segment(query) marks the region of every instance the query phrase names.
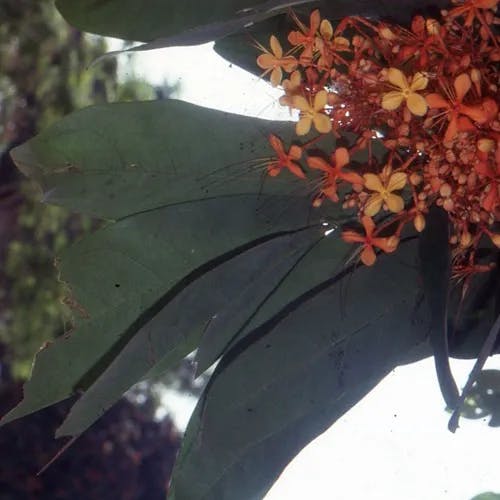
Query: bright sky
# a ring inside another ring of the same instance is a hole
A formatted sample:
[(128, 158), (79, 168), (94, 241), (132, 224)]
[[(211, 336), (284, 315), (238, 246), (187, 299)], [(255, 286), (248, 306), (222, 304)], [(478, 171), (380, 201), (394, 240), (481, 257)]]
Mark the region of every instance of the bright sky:
[[(449, 414), (445, 412), (435, 377), (432, 359), (400, 368), (390, 375), (362, 401), (331, 428), (302, 451), (287, 468), (267, 496), (265, 500), (467, 500), (484, 491), (500, 491), (498, 452), (500, 441), (500, 430), (488, 427), (485, 421), (461, 421), (461, 427), (454, 436), (447, 429)], [(163, 49), (134, 55), (134, 73), (155, 84), (161, 84), (166, 80), (171, 84), (178, 80), (182, 86), (179, 98), (200, 105), (263, 118), (287, 119), (288, 113), (275, 102), (280, 93), (239, 68), (233, 67), (214, 53), (210, 44), (198, 47)], [(181, 428), (186, 425), (193, 403), (189, 398), (176, 397), (174, 413)], [(452, 365), (458, 381), (463, 385), (472, 366), (471, 362), (455, 360)], [(487, 367), (500, 369), (500, 355), (489, 360)], [(121, 55), (120, 62), (124, 72), (129, 65), (127, 56)], [(166, 406), (171, 407), (175, 397), (168, 392), (165, 397)], [(112, 49), (119, 48), (118, 42), (113, 42)]]

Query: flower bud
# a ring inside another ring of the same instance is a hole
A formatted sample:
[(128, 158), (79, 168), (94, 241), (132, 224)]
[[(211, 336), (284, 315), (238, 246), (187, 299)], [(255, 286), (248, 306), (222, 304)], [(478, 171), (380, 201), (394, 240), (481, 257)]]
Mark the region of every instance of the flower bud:
[(475, 83), (479, 83), (481, 79), (481, 75), (480, 71), (476, 68), (473, 68), (470, 73), (471, 80)]
[(410, 175), (409, 179), (410, 183), (414, 186), (415, 186), (419, 185), (422, 181), (423, 180), (422, 176), (418, 174), (415, 172), (414, 172)]
[(452, 189), (450, 185), (447, 183), (445, 183), (441, 186), (439, 191), (441, 196), (446, 198), (450, 197), (452, 193)]
[(487, 138), (483, 138), (478, 140), (477, 144), (478, 150), (484, 153), (488, 153), (492, 151), (495, 145), (495, 142), (491, 139)]
[(449, 212), (453, 210), (454, 208), (454, 203), (452, 199), (451, 198), (447, 198), (447, 199), (443, 201), (443, 205), (442, 205), (445, 210)]
[(461, 236), (460, 239), (460, 246), (464, 248), (466, 248), (471, 245), (472, 241), (472, 236), (469, 231), (464, 231)]
[(414, 220), (414, 226), (416, 230), (416, 231), (421, 232), (425, 229), (426, 221), (425, 222), (425, 217), (420, 213), (418, 213)]
[(490, 237), (494, 245), (498, 248), (500, 248), (500, 234), (490, 233)]

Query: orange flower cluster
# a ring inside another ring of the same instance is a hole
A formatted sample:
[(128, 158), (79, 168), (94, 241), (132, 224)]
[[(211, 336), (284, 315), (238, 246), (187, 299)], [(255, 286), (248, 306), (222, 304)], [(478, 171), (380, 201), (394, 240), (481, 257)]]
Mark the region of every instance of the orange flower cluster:
[[(403, 228), (410, 223), (419, 233), (424, 229), (430, 205), (436, 204), (448, 212), (452, 229), (450, 240), (453, 249), (454, 275), (466, 275), (480, 268), (474, 257), (480, 241), (488, 238), (500, 249), (500, 136), (499, 91), (500, 38), (497, 27), (500, 21), (495, 15), (499, 0), (455, 0), (451, 9), (441, 12), (441, 19), (414, 17), (410, 28), (354, 17), (345, 18), (335, 28), (315, 10), (306, 26), (294, 15), (297, 29), (288, 34), (289, 51), (285, 53), (277, 37), (271, 36), (270, 51), (259, 45), (263, 53), (257, 59), (257, 65), (270, 74), (272, 86), (281, 86), (284, 92), (279, 103), (299, 112), (296, 127), (297, 140), (308, 134), (306, 143), (295, 143), (287, 150), (279, 138), (272, 134), (270, 142), (277, 155), (268, 165), (268, 174), (275, 177), (284, 169), (301, 178), (308, 179), (317, 171), (321, 174), (320, 187), (314, 194), (313, 205), (317, 207), (328, 200), (356, 213), (364, 231), (344, 230), (342, 236), (345, 241), (359, 244), (360, 258), (365, 265), (372, 265), (376, 259), (375, 248), (390, 253), (397, 249)], [(318, 139), (333, 135), (346, 146), (327, 151), (320, 150)], [(383, 145), (382, 160), (371, 157), (374, 144)]]

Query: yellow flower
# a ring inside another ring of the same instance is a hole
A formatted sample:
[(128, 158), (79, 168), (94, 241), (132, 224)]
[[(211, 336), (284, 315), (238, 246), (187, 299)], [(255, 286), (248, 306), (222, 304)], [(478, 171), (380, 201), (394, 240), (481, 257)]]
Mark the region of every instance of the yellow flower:
[(331, 131), (332, 125), (329, 117), (322, 112), (327, 104), (327, 92), (324, 89), (316, 94), (312, 105), (304, 96), (294, 96), (292, 99), (293, 107), (301, 111), (300, 118), (296, 126), (296, 131), (297, 135), (304, 135), (308, 134), (313, 123), (318, 132), (323, 133), (327, 133)]
[(302, 78), (300, 73), (297, 69), (291, 73), (291, 74), (289, 79), (283, 80), (282, 84), (285, 94), (279, 98), (279, 103), (283, 106), (293, 107), (293, 96), (300, 94), (301, 88)]
[(260, 44), (257, 44), (257, 47), (264, 52), (257, 59), (258, 66), (266, 71), (261, 75), (263, 76), (269, 72), (271, 72), (270, 82), (275, 87), (281, 83), (283, 76), (283, 71), (290, 73), (297, 67), (298, 63), (296, 59), (292, 56), (284, 56), (282, 47), (277, 38), (273, 34), (270, 38), (270, 43), (271, 51), (268, 50)]
[(404, 74), (398, 68), (389, 68), (388, 73), (388, 79), (391, 84), (399, 89), (384, 94), (382, 98), (382, 107), (387, 110), (391, 111), (397, 109), (404, 100), (408, 108), (412, 114), (419, 116), (425, 115), (427, 111), (427, 103), (424, 97), (416, 92), (426, 88), (429, 80), (423, 74), (419, 72), (414, 75), (410, 85)]
[(376, 191), (367, 200), (364, 210), (365, 215), (372, 217), (378, 213), (382, 207), (384, 203), (391, 212), (398, 213), (404, 209), (404, 201), (402, 197), (392, 192), (403, 189), (407, 181), (407, 175), (402, 172), (397, 172), (392, 174), (384, 182), (379, 175), (369, 173), (364, 175), (365, 183), (365, 187), (372, 191)]

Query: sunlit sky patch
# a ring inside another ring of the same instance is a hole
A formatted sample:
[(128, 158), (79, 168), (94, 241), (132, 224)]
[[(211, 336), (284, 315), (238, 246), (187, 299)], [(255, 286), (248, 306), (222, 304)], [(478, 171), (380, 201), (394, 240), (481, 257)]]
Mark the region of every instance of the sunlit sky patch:
[[(460, 428), (454, 436), (447, 429), (449, 414), (445, 411), (437, 383), (432, 360), (428, 359), (419, 363), (399, 368), (393, 372), (363, 400), (343, 417), (330, 429), (304, 449), (287, 468), (267, 496), (265, 500), (355, 500), (467, 500), (484, 491), (500, 491), (500, 477), (497, 454), (500, 443), (500, 430), (488, 427), (484, 420), (469, 421), (462, 419)], [(290, 119), (289, 112), (277, 103), (280, 92), (216, 55), (210, 43), (199, 47), (175, 48), (138, 53), (133, 58), (133, 72), (155, 85), (181, 83), (179, 98), (206, 107), (268, 119)], [(181, 429), (185, 426), (194, 404), (192, 399), (167, 392), (163, 398), (165, 407), (172, 412)], [(464, 384), (473, 362), (453, 360), (452, 366), (460, 386)], [(120, 55), (119, 59), (122, 76), (132, 69), (128, 55)], [(487, 362), (487, 368), (500, 369), (500, 356), (496, 356)], [(111, 41), (111, 50), (120, 49), (120, 41)]]
[[(132, 57), (133, 74), (142, 77), (154, 85), (162, 85), (165, 81), (172, 85), (179, 81), (180, 87), (179, 98), (194, 104), (239, 114), (274, 120), (290, 120), (289, 110), (280, 106), (277, 100), (281, 93), (262, 80), (221, 58), (213, 50), (213, 42), (195, 47), (180, 47), (148, 51), (132, 54), (123, 54), (119, 56), (121, 77), (132, 73), (128, 59)], [(123, 44), (121, 40), (110, 39), (110, 50), (119, 50)]]

